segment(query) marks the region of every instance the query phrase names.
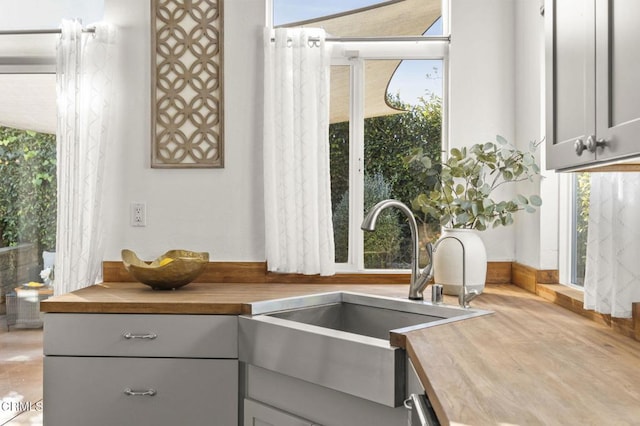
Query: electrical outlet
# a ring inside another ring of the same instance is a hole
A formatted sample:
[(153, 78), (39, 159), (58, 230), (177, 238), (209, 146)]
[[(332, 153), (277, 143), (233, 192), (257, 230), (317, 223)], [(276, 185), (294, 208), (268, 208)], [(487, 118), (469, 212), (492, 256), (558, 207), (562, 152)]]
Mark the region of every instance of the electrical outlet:
[(131, 203), (131, 226), (136, 227), (146, 227), (146, 203), (136, 202), (138, 203)]

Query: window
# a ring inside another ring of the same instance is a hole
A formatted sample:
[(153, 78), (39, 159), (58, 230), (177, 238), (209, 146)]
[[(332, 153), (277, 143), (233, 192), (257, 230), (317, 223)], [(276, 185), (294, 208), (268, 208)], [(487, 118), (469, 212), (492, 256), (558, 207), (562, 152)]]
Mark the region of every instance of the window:
[(558, 261), (560, 275), (559, 279), (561, 283), (577, 289), (583, 289), (585, 274), (588, 224), (590, 189), (590, 173), (585, 173), (559, 174), (559, 204), (558, 208), (559, 218)]
[[(440, 0), (371, 1), (355, 0), (335, 2), (329, 1), (274, 0), (274, 26), (321, 26), (328, 32), (330, 42), (334, 43), (331, 82), (331, 114), (330, 137), (332, 201), (337, 262), (340, 271), (407, 269), (410, 264), (410, 231), (403, 216), (392, 210), (385, 211), (378, 222), (376, 231), (364, 234), (359, 228), (365, 214), (376, 202), (389, 198), (397, 198), (409, 206), (415, 196), (428, 190), (429, 182), (420, 182), (403, 160), (415, 148), (423, 148), (439, 160), (443, 147), (443, 120), (446, 116), (445, 81), (448, 46), (448, 37), (442, 37), (446, 30), (446, 8)], [(440, 227), (428, 218), (419, 222), (424, 248), (426, 241), (434, 238)], [(409, 25), (405, 18), (408, 11), (418, 17)], [(407, 29), (398, 22), (405, 22)]]
[(55, 252), (56, 222), (56, 148), (55, 135), (5, 127), (0, 127), (0, 254), (1, 261), (0, 278), (3, 294), (9, 293), (17, 286), (33, 281), (41, 282), (40, 274), (46, 256), (43, 252)]
[(573, 197), (573, 225), (571, 271), (571, 283), (580, 286), (584, 285), (586, 257), (588, 218), (589, 212), (590, 182), (590, 173), (579, 173), (572, 175)]
[[(39, 31), (58, 29), (63, 18), (81, 18), (86, 24), (102, 19), (104, 0), (73, 0), (62, 2), (52, 2), (48, 0), (25, 0), (17, 3), (3, 2), (0, 7), (0, 134), (0, 296), (12, 292), (15, 287), (30, 281), (43, 282), (39, 272), (53, 261), (56, 235), (56, 83), (55, 69), (56, 43), (60, 35)], [(38, 30), (39, 34), (21, 34), (20, 31)]]

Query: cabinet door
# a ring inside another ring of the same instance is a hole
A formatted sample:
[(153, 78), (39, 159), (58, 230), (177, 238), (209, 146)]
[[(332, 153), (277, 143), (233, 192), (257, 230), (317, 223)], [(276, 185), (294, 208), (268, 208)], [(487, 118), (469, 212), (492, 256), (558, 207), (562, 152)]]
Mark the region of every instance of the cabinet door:
[(595, 155), (586, 149), (576, 149), (576, 144), (586, 147), (587, 139), (595, 133), (595, 56), (594, 37), (595, 25), (594, 0), (548, 0), (545, 9), (546, 53), (546, 139), (547, 152), (546, 161), (548, 169), (566, 168), (595, 161)]
[(302, 419), (285, 412), (249, 399), (244, 399), (244, 426), (314, 426), (311, 422)]
[(605, 161), (609, 159), (623, 157), (640, 152), (640, 48), (640, 26), (640, 2), (636, 0), (596, 0), (596, 89), (597, 123), (596, 135), (598, 140), (604, 142), (604, 146), (597, 148), (596, 155), (598, 161)]
[(118, 425), (155, 426), (196, 425), (225, 426), (236, 425), (238, 421), (238, 360), (198, 359), (147, 358), (92, 357), (68, 357), (46, 356), (44, 360), (44, 423), (48, 426), (109, 426)]

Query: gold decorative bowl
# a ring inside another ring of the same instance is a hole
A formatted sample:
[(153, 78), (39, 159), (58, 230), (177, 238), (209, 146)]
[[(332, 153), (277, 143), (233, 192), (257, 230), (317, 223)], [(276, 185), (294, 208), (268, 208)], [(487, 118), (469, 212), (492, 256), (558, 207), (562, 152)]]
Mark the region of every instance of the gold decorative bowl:
[(209, 261), (209, 254), (205, 252), (196, 252), (185, 250), (170, 250), (156, 259), (150, 262), (146, 262), (142, 260), (132, 251), (124, 248), (121, 252), (122, 258), (125, 268), (137, 281), (150, 286), (155, 290), (174, 290), (191, 282), (202, 272)]

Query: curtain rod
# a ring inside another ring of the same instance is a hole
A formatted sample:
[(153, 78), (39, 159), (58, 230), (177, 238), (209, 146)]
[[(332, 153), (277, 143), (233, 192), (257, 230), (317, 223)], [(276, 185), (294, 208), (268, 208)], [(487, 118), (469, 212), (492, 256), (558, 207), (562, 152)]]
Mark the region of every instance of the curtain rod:
[[(27, 35), (50, 34), (61, 34), (62, 30), (58, 28), (59, 29), (42, 29), (20, 30), (0, 30), (0, 35)], [(95, 33), (95, 27), (89, 27), (87, 28), (83, 28), (81, 32), (90, 33)]]
[[(329, 36), (325, 37), (325, 41), (334, 42), (367, 42), (371, 41), (380, 42), (389, 41), (393, 42), (398, 41), (414, 41), (418, 42), (425, 41), (443, 41), (450, 42), (450, 36), (407, 36), (385, 37), (333, 37)], [(321, 40), (317, 37), (310, 37), (307, 39), (311, 42), (318, 42)], [(271, 37), (271, 42), (275, 41), (275, 38)]]

